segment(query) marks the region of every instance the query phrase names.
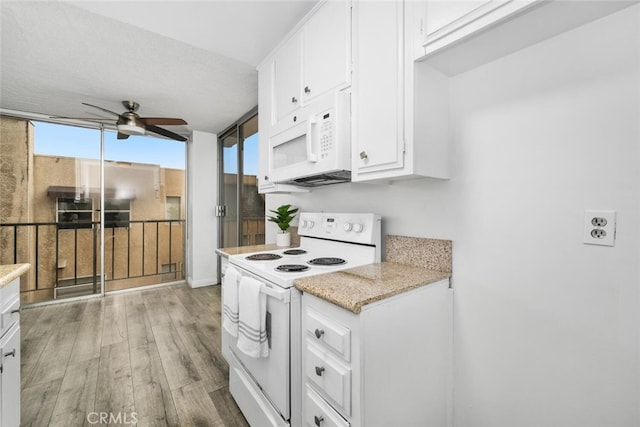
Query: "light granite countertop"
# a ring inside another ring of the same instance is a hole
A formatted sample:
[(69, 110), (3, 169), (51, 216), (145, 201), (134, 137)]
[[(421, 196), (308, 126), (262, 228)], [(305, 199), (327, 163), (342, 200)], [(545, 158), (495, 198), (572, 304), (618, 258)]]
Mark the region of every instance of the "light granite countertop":
[(15, 279), (19, 277), (30, 269), (31, 265), (28, 263), (23, 263), (21, 264), (14, 264), (0, 265), (0, 287), (3, 287), (9, 284)]
[(389, 262), (383, 262), (353, 268), (331, 273), (323, 274), (295, 280), (295, 287), (303, 292), (309, 293), (357, 314), (361, 312), (363, 306), (421, 286), (431, 284), (450, 277), (450, 273), (404, 264)]
[(264, 244), (260, 245), (256, 245), (248, 246), (236, 247), (220, 248), (215, 250), (218, 255), (229, 257), (227, 256), (236, 255), (256, 252), (265, 251), (270, 251), (283, 249), (287, 249), (289, 247), (280, 247), (275, 244)]

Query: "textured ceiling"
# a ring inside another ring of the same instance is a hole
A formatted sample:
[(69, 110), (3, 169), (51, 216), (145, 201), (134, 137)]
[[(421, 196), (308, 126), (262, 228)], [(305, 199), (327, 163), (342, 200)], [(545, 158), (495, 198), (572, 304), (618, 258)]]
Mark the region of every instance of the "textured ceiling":
[(86, 117), (100, 113), (82, 105), (84, 101), (118, 112), (124, 111), (121, 100), (133, 100), (141, 104), (139, 113), (143, 116), (182, 117), (190, 125), (167, 127), (173, 131), (187, 135), (193, 130), (218, 133), (257, 104), (257, 75), (255, 66), (314, 5), (315, 1), (188, 1), (174, 2), (152, 1), (127, 1), (88, 2), (79, 4), (53, 1), (1, 1), (0, 5), (1, 25), (0, 54), (0, 108), (42, 114)]

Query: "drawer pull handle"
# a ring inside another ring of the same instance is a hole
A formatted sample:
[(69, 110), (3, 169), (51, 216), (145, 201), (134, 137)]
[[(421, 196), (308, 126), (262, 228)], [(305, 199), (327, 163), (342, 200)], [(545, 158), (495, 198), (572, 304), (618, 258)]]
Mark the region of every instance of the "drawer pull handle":
[(324, 417), (322, 416), (314, 416), (314, 421), (316, 426), (320, 426), (320, 424), (324, 421)]
[(315, 329), (315, 331), (314, 333), (317, 339), (320, 339), (324, 333), (324, 330), (320, 329)]
[(12, 351), (4, 354), (4, 357), (6, 357), (10, 356), (15, 357), (16, 355), (16, 351), (14, 348)]
[(14, 310), (13, 310), (9, 313), (11, 314), (15, 314), (20, 312), (20, 309), (16, 309)]
[(292, 96), (291, 102), (295, 104), (296, 103), (298, 102), (297, 98), (294, 96), (293, 98)]
[(304, 92), (307, 94), (309, 94), (311, 91), (309, 87), (310, 86), (306, 86), (304, 89)]
[(325, 370), (325, 368), (324, 367), (320, 367), (316, 366), (315, 368), (315, 372), (317, 376), (322, 376), (322, 375)]

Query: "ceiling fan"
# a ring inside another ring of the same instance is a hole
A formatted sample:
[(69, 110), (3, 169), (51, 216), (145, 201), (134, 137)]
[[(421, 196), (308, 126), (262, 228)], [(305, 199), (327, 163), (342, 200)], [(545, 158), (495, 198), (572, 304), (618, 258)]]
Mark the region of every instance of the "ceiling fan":
[(123, 106), (128, 110), (120, 114), (102, 107), (83, 102), (82, 104), (91, 107), (95, 108), (113, 115), (118, 118), (86, 117), (81, 118), (69, 117), (51, 117), (54, 118), (71, 119), (98, 122), (115, 122), (118, 132), (117, 139), (126, 139), (131, 135), (143, 135), (147, 132), (151, 132), (179, 141), (186, 141), (187, 138), (155, 125), (184, 125), (188, 124), (185, 120), (178, 118), (140, 117), (136, 112), (139, 107), (139, 103), (132, 101), (122, 101)]

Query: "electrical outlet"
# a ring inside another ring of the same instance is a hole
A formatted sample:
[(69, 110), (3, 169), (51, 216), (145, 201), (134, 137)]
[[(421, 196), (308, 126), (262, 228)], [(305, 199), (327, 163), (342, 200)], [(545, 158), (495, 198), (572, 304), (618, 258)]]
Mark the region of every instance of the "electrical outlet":
[(584, 235), (583, 240), (585, 244), (609, 246), (615, 246), (616, 224), (616, 211), (610, 210), (605, 211), (587, 210), (585, 211), (584, 226)]

